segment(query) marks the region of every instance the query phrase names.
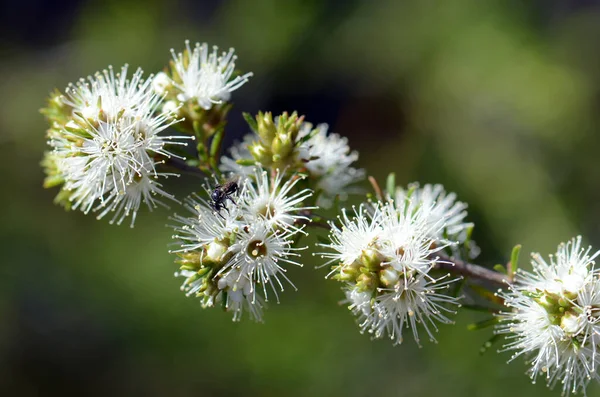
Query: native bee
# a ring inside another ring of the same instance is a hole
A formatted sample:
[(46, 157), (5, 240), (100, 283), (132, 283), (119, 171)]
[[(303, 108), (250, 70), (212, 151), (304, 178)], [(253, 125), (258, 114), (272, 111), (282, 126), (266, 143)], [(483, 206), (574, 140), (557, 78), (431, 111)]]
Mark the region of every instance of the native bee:
[(225, 204), (226, 200), (230, 200), (234, 205), (236, 204), (232, 197), (235, 193), (239, 191), (239, 187), (236, 179), (230, 180), (222, 184), (215, 186), (215, 187), (210, 196), (212, 201), (210, 204), (211, 208), (221, 216), (220, 211), (224, 208), (229, 214), (229, 212)]

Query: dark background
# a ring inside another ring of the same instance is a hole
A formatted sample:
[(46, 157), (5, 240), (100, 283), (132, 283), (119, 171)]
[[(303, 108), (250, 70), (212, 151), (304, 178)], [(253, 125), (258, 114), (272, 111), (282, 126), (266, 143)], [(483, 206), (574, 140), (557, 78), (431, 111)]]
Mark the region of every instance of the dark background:
[[(171, 231), (165, 227), (169, 211), (142, 212), (134, 229), (113, 226), (77, 212), (66, 213), (51, 202), (56, 191), (41, 189), (43, 174), (39, 165), (45, 146), (45, 121), (38, 112), (50, 91), (108, 66), (128, 63), (149, 73), (161, 70), (170, 58), (169, 49), (181, 50), (185, 39), (236, 48), (239, 69), (254, 72), (252, 80), (233, 95), (235, 106), (230, 118), (228, 143), (248, 132), (240, 112), (297, 110), (314, 123), (326, 122), (361, 152), (360, 165), (380, 179), (393, 170), (399, 182), (440, 182), (470, 204), (469, 219), (477, 224), (474, 237), (482, 247), (481, 264), (505, 263), (513, 244), (523, 243), (525, 259), (531, 250), (547, 255), (560, 243), (578, 234), (600, 249), (600, 111), (600, 1), (475, 1), (306, 1), (294, 0), (45, 2), (40, 0), (4, 2), (0, 7), (0, 273), (0, 395), (267, 396), (559, 396), (542, 385), (531, 385), (522, 358), (506, 366), (510, 354), (491, 351), (480, 357), (478, 349), (491, 335), (491, 331), (467, 332), (465, 326), (481, 316), (462, 312), (455, 326), (441, 326), (438, 345), (426, 342), (421, 350), (409, 339), (399, 347), (361, 335), (348, 311), (336, 303), (343, 297), (336, 283), (326, 280), (311, 256), (305, 256), (305, 268), (289, 270), (299, 292), (288, 291), (265, 313), (266, 324), (231, 323), (231, 316), (216, 309), (202, 311), (195, 299), (186, 299), (179, 290), (172, 258), (167, 252)], [(199, 188), (200, 180), (184, 177), (169, 184), (180, 198)], [(600, 388), (593, 384), (587, 395), (596, 396)]]

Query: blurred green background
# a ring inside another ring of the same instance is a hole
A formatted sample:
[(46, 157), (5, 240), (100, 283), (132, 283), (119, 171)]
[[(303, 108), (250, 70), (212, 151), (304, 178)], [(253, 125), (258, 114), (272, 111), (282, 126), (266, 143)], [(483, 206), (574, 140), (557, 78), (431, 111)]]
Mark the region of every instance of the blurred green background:
[[(559, 396), (561, 391), (530, 384), (523, 359), (506, 366), (510, 354), (491, 351), (480, 357), (478, 350), (492, 331), (468, 332), (464, 327), (481, 316), (465, 312), (457, 317), (457, 325), (441, 327), (437, 344), (425, 342), (421, 350), (409, 339), (399, 347), (361, 335), (350, 313), (337, 303), (342, 297), (337, 284), (323, 279), (325, 270), (314, 271), (315, 260), (307, 254), (304, 268), (289, 271), (300, 291), (288, 291), (265, 313), (266, 324), (232, 323), (230, 315), (217, 310), (202, 310), (194, 299), (186, 299), (180, 291), (172, 258), (167, 252), (171, 231), (165, 227), (169, 211), (142, 212), (134, 229), (113, 226), (80, 213), (66, 213), (51, 203), (56, 191), (43, 191), (39, 162), (45, 149), (45, 122), (38, 112), (50, 90), (111, 65), (142, 66), (146, 72), (157, 72), (169, 61), (169, 48), (182, 49), (185, 39), (236, 48), (239, 68), (256, 76), (233, 96), (228, 143), (248, 132), (239, 112), (298, 110), (314, 123), (327, 122), (332, 130), (346, 136), (361, 154), (360, 165), (380, 179), (393, 170), (400, 182), (440, 182), (470, 204), (469, 219), (477, 223), (474, 236), (483, 250), (478, 262), (489, 265), (506, 261), (513, 244), (523, 243), (525, 252), (551, 253), (559, 243), (579, 234), (600, 249), (600, 46), (600, 1), (553, 0), (524, 2), (515, 0), (399, 1), (236, 0), (226, 1), (86, 1), (62, 3), (37, 0), (0, 5), (0, 51), (0, 180), (0, 395), (281, 396)], [(185, 177), (169, 183), (180, 198), (199, 188), (200, 180)], [(600, 395), (600, 387), (593, 385), (587, 395)]]

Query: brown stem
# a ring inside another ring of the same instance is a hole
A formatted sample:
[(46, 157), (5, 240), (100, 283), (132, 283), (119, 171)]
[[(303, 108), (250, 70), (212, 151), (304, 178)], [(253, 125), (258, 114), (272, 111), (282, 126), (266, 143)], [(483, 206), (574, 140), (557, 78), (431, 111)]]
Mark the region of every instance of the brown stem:
[(465, 277), (477, 279), (485, 281), (505, 287), (509, 284), (510, 281), (509, 276), (484, 267), (466, 262), (455, 258), (451, 258), (443, 255), (436, 254), (435, 257), (437, 259), (435, 263), (435, 268), (447, 271), (454, 274), (459, 274)]
[(368, 180), (372, 186), (378, 199), (378, 200), (382, 201), (384, 196), (383, 197), (383, 192), (377, 181), (373, 176), (369, 176), (368, 179)]
[[(504, 287), (507, 287), (512, 280), (508, 275), (489, 269), (479, 265), (469, 263), (456, 258), (452, 258), (442, 254), (436, 253), (430, 257), (435, 260), (435, 268), (448, 271), (449, 273), (462, 275), (466, 278), (471, 278), (484, 281)], [(296, 222), (300, 225), (304, 224), (329, 230), (330, 226), (325, 219), (314, 214), (311, 210), (306, 210), (299, 213), (302, 215), (308, 217), (311, 221), (303, 220), (299, 220)]]

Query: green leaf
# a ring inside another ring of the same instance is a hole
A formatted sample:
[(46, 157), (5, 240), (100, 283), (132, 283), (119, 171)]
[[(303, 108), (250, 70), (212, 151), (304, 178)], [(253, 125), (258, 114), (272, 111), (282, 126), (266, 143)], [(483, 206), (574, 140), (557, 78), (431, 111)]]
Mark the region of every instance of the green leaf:
[(199, 144), (205, 142), (205, 132), (200, 121), (198, 120), (194, 120), (193, 123), (193, 130), (197, 138), (198, 138)]
[(219, 128), (216, 132), (211, 142), (210, 151), (210, 156), (211, 160), (215, 160), (215, 162), (217, 157), (220, 153), (220, 150), (224, 134), (224, 128)]
[(64, 183), (65, 181), (63, 177), (59, 175), (49, 175), (44, 179), (43, 183), (43, 187), (46, 188), (50, 188), (58, 186)]
[(518, 267), (518, 262), (522, 246), (519, 244), (513, 248), (511, 255), (510, 267), (510, 271), (509, 275), (512, 279)]
[(256, 163), (257, 162), (253, 159), (239, 159), (235, 161), (238, 165), (245, 166), (254, 166)]
[(326, 244), (331, 244), (331, 241), (325, 236), (316, 234), (316, 238), (318, 242), (318, 243), (328, 245)]
[(475, 323), (469, 324), (467, 327), (468, 330), (478, 330), (486, 328), (494, 325), (498, 323), (499, 321), (500, 320), (496, 317), (492, 317)]
[[(313, 137), (318, 134), (319, 130), (320, 129), (316, 128), (312, 130), (311, 131), (296, 142), (297, 147), (298, 146), (307, 141)], [(314, 156), (309, 159), (310, 160), (318, 159), (318, 156)]]
[(407, 200), (411, 198), (413, 194), (416, 190), (418, 186), (415, 184), (410, 184), (409, 186), (408, 184), (408, 189), (406, 191), (406, 195), (405, 195)]
[(396, 180), (395, 182), (395, 172), (394, 174), (393, 172), (389, 174), (386, 181), (386, 187), (387, 193), (390, 197), (391, 196), (395, 193)]
[(465, 229), (466, 230), (465, 245), (469, 246), (468, 245), (471, 241), (472, 234), (474, 227), (474, 225), (472, 224)]
[(500, 264), (497, 264), (493, 266), (493, 269), (498, 272), (505, 274), (507, 274), (507, 271), (504, 265)]
[(243, 113), (242, 113), (245, 120), (250, 127), (254, 132), (257, 132), (258, 130), (258, 125), (256, 119), (250, 114), (245, 112)]
[(476, 285), (470, 285), (470, 288), (480, 296), (488, 301), (499, 305), (503, 305), (503, 299), (497, 296), (496, 295), (495, 293), (488, 290), (480, 286)]
[(207, 152), (206, 147), (203, 143), (199, 141), (197, 145), (198, 158), (201, 165), (202, 165), (206, 164), (208, 160), (208, 156)]

